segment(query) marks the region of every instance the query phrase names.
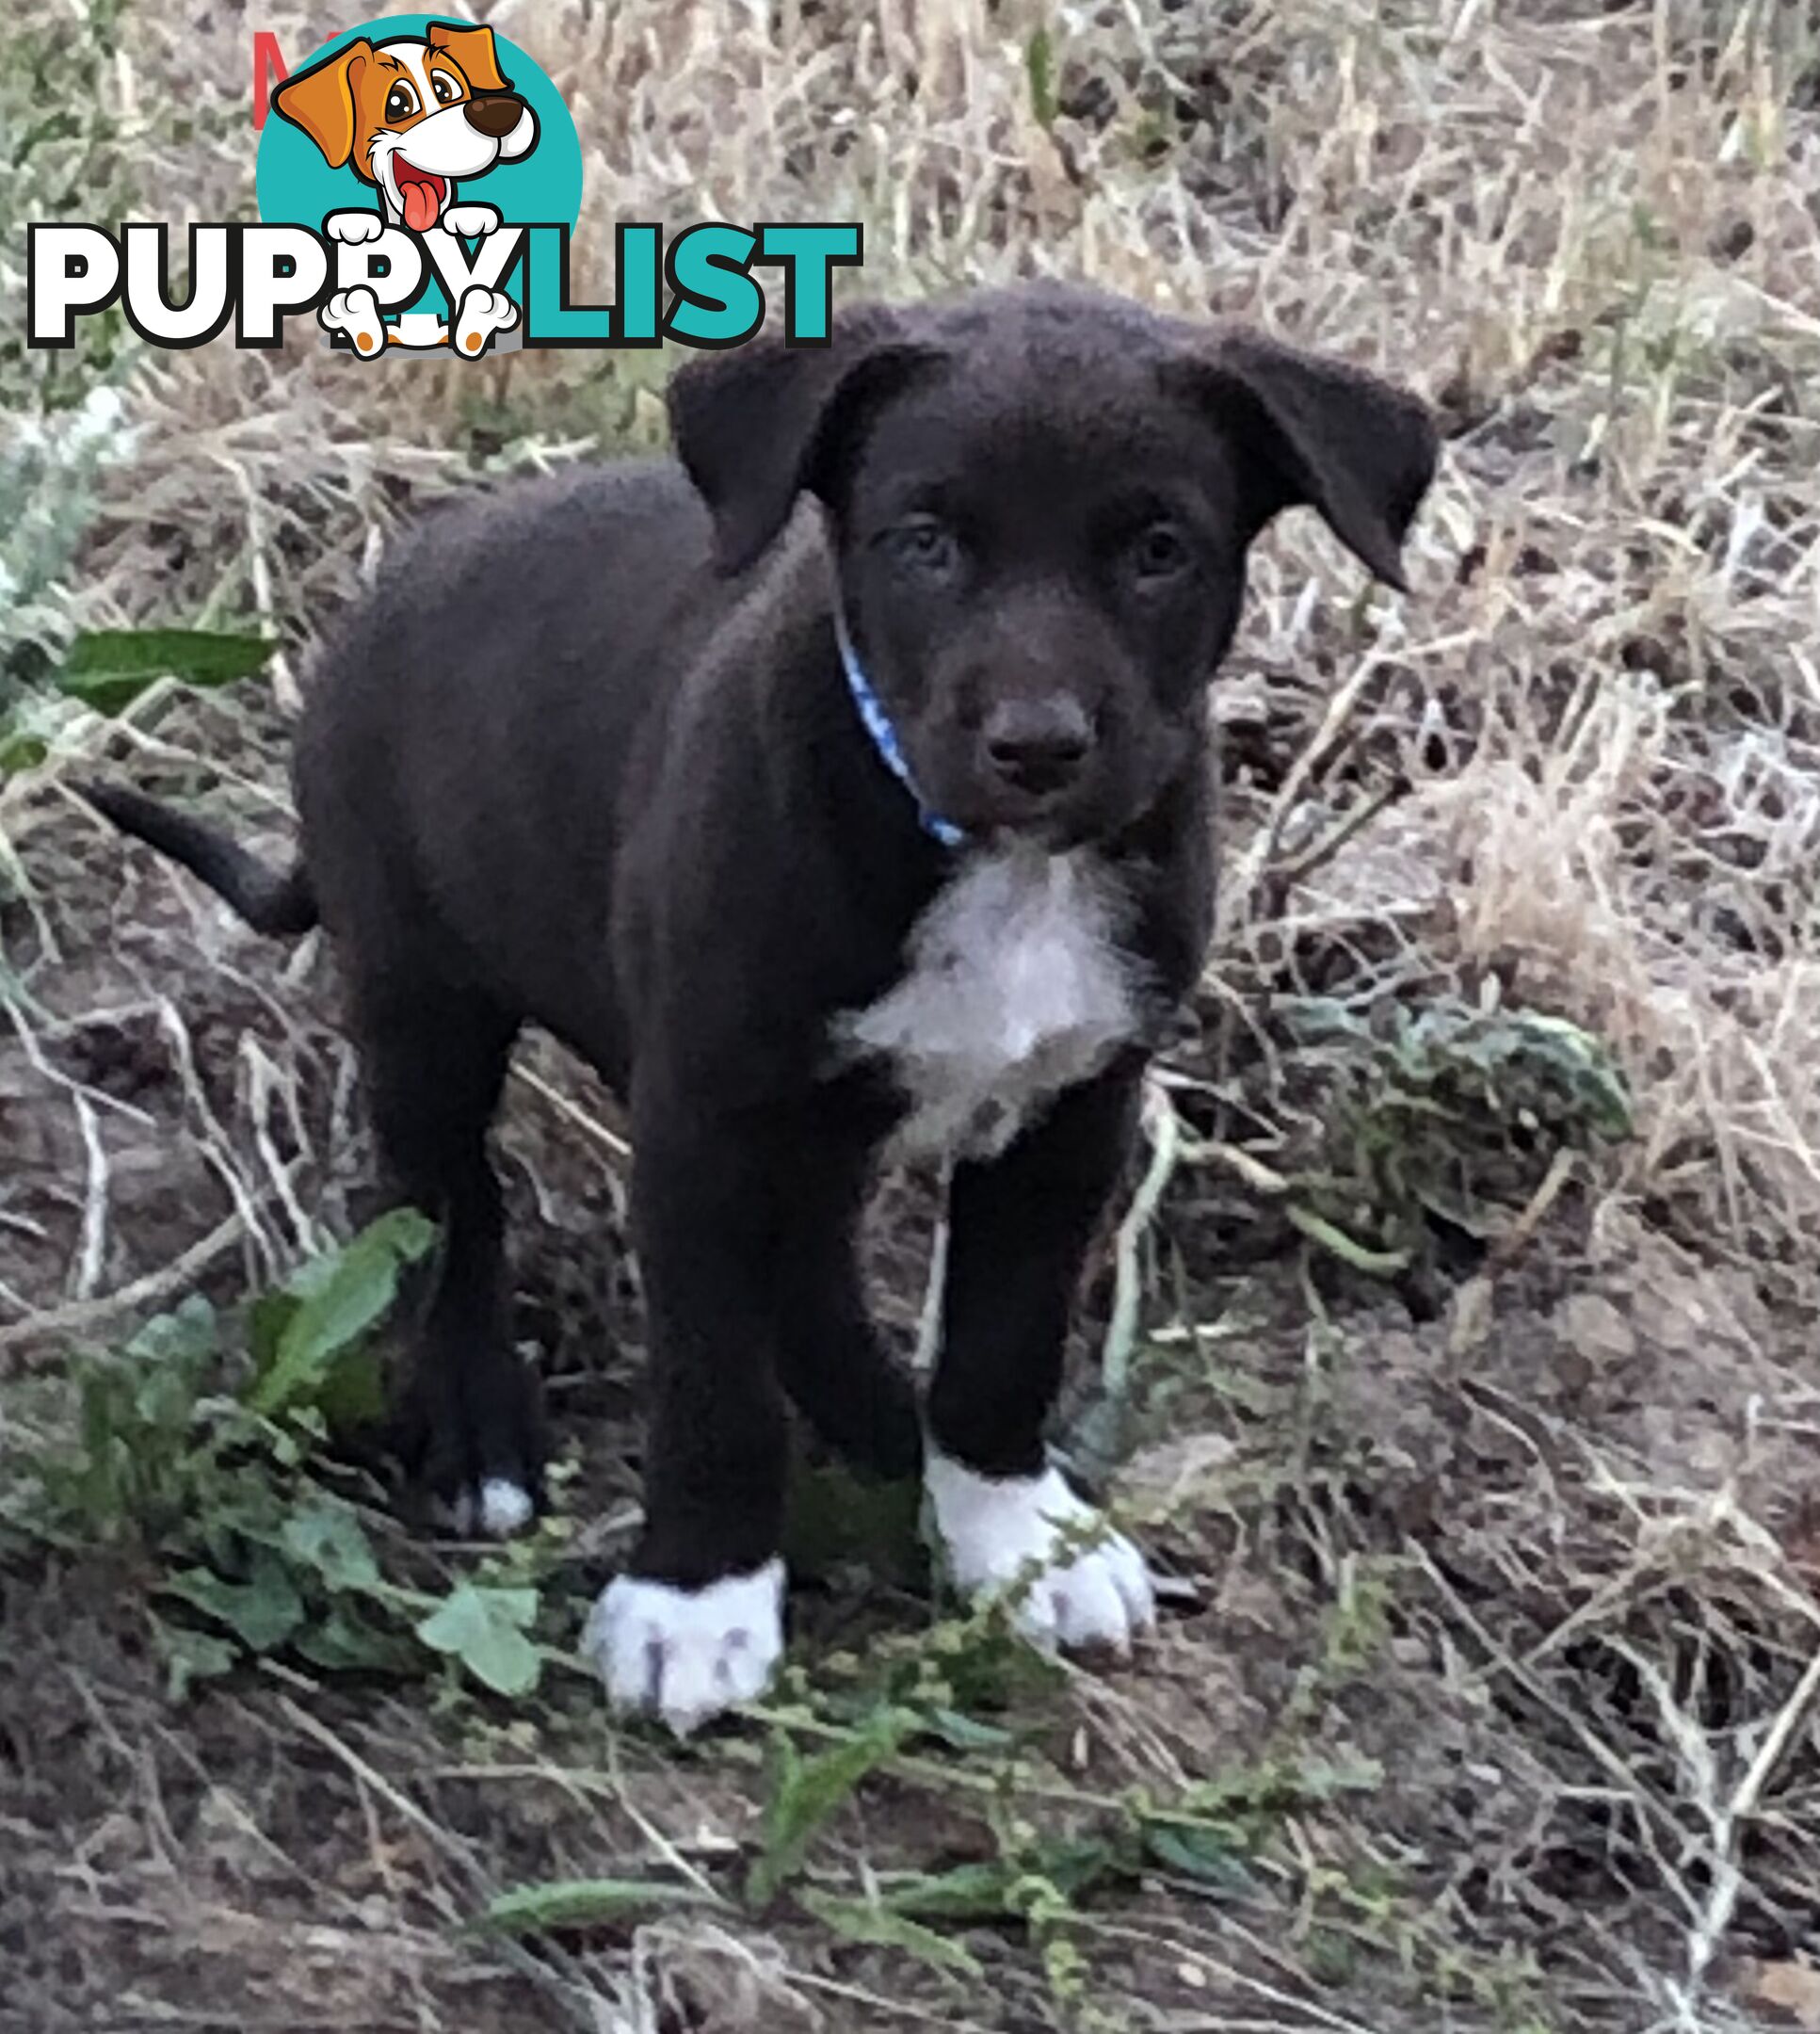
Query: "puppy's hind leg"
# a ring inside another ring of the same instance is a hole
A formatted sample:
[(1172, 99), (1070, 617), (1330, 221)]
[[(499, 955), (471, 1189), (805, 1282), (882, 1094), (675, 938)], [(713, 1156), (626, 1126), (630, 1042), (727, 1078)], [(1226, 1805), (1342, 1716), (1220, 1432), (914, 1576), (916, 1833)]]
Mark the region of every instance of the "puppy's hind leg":
[(540, 1497), (544, 1443), (537, 1382), (511, 1348), (500, 1188), (488, 1152), (488, 1134), (517, 1027), (515, 1020), (473, 993), (440, 989), (402, 994), (393, 988), (356, 995), (369, 1097), (383, 1161), (399, 1194), (439, 1221), (443, 1231), (398, 1425), (397, 1450), (416, 1483), (450, 1509), (459, 1529), (507, 1535), (528, 1522)]

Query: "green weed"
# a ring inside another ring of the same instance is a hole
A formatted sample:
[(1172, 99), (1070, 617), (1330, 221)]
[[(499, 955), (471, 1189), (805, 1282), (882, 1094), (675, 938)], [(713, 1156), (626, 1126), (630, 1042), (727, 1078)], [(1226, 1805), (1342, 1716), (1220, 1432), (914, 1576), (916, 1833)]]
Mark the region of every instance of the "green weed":
[(1561, 1149), (1592, 1151), (1631, 1135), (1632, 1106), (1628, 1088), (1606, 1043), (1564, 1019), (1531, 1009), (1478, 1007), (1455, 996), (1418, 1005), (1396, 1003), (1368, 1017), (1336, 1001), (1310, 998), (1286, 1001), (1281, 1012), (1298, 1049), (1298, 1069), (1319, 1090), (1319, 1112), (1326, 1125), (1323, 1172), (1305, 1178), (1297, 1200), (1303, 1232), (1368, 1272), (1390, 1273), (1405, 1267), (1427, 1246), (1432, 1218), (1475, 1237), (1494, 1236), (1508, 1207), (1523, 1205)]
[(26, 1466), (22, 1486), (0, 1495), (0, 1515), (16, 1530), (62, 1550), (118, 1547), (153, 1562), (153, 1628), (173, 1698), (253, 1658), (284, 1654), (322, 1670), (420, 1673), (445, 1657), (488, 1689), (521, 1697), (537, 1686), (545, 1654), (529, 1635), (540, 1610), (537, 1588), (462, 1579), (444, 1591), (414, 1586), (386, 1572), (384, 1532), (355, 1473), (336, 1466), (324, 1447), (333, 1431), (369, 1422), (383, 1400), (375, 1335), (395, 1302), (400, 1272), (429, 1251), (437, 1232), (420, 1214), (396, 1209), (253, 1304), (245, 1349), (229, 1349), (216, 1310), (199, 1295), (149, 1323), (121, 1350), (79, 1356), (71, 1368), (76, 1412), (69, 1441), (49, 1445)]

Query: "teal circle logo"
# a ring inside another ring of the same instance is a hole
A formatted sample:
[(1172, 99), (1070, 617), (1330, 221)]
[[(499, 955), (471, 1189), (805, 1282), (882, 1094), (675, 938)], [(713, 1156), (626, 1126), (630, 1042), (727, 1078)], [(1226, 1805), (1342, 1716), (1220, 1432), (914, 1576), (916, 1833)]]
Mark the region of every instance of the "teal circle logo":
[(438, 280), (448, 262), (426, 259), (422, 289), (402, 305), (359, 282), (334, 293), (321, 310), (321, 323), (356, 350), (456, 348), (470, 355), (514, 343), (523, 331), (523, 262), (516, 257), (496, 276), (503, 242), (490, 254), (489, 242), (501, 227), (575, 226), (584, 179), (581, 150), (572, 121), (555, 86), (523, 49), (487, 26), (428, 14), (399, 14), (366, 23), (318, 46), (278, 86), (260, 138), (255, 191), (261, 220), (323, 233), (345, 249), (367, 249), (376, 279), (418, 252), (395, 237), (406, 233), (463, 259), (475, 280), (452, 306)]

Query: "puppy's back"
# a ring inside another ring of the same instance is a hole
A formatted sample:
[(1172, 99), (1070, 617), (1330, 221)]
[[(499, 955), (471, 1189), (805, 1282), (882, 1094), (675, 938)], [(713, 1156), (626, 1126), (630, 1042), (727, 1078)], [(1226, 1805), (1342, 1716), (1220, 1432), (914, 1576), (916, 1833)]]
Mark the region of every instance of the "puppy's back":
[(572, 967), (577, 891), (608, 899), (608, 874), (637, 732), (737, 591), (713, 574), (708, 515), (678, 465), (668, 460), (625, 460), (494, 488), (430, 510), (387, 557), (374, 587), (324, 642), (310, 677), (295, 767), (306, 856), (326, 923), (355, 948), (396, 940), (399, 920), (429, 911), (484, 969), (537, 1008)]

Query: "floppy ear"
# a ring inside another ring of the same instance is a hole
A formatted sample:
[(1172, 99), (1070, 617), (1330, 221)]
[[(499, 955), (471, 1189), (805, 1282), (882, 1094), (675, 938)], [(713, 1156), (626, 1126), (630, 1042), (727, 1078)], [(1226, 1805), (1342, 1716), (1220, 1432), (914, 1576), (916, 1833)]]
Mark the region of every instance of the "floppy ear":
[(431, 47), (445, 51), (459, 66), (475, 93), (496, 93), (507, 90), (508, 83), (498, 68), (494, 31), (490, 27), (431, 22), (424, 32)]
[(1242, 477), (1250, 497), (1259, 530), (1283, 507), (1310, 504), (1378, 579), (1406, 591), (1400, 547), (1435, 473), (1440, 441), (1431, 412), (1420, 398), (1364, 371), (1248, 333), (1232, 333), (1173, 367), (1240, 449)]
[(908, 339), (904, 315), (887, 306), (865, 304), (843, 317), (827, 347), (788, 346), (777, 337), (763, 337), (737, 347), (694, 356), (673, 374), (667, 395), (674, 448), (714, 517), (717, 565), (726, 574), (749, 567), (788, 521), (798, 494), (808, 490), (827, 497), (840, 480), (841, 458), (868, 409), (940, 353)]
[(374, 51), (365, 38), (358, 38), (308, 70), (292, 75), (278, 89), (272, 103), (278, 112), (310, 137), (332, 170), (348, 163), (355, 138), (354, 84)]

